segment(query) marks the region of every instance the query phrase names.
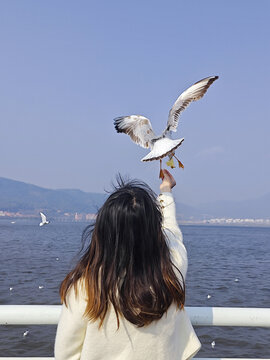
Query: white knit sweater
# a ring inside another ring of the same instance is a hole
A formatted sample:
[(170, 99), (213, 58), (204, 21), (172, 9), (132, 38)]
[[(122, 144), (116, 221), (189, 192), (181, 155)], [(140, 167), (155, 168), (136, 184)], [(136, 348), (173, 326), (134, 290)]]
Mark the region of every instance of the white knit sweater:
[[(176, 305), (171, 305), (167, 312), (160, 320), (152, 322), (150, 325), (139, 328), (120, 316), (120, 326), (118, 330), (114, 310), (109, 310), (101, 329), (98, 329), (98, 322), (89, 322), (84, 316), (86, 303), (82, 290), (76, 298), (72, 287), (67, 296), (68, 308), (63, 304), (55, 342), (55, 360), (170, 360), (191, 359), (199, 350), (201, 345), (195, 333), (185, 310), (177, 310)], [(163, 227), (168, 239), (173, 261), (185, 278), (187, 270), (187, 257), (181, 231), (177, 225), (175, 213), (175, 204), (171, 193), (164, 193), (158, 196), (163, 212)]]

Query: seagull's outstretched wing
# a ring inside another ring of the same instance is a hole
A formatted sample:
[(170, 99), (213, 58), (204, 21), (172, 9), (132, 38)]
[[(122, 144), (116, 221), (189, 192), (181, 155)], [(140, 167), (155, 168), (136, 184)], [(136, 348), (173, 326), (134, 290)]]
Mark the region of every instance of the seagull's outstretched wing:
[(177, 99), (170, 111), (166, 129), (163, 134), (165, 134), (170, 131), (176, 132), (178, 124), (180, 114), (192, 101), (196, 101), (202, 98), (210, 86), (214, 81), (218, 79), (218, 76), (212, 76), (207, 78), (206, 78), (199, 81), (194, 84), (183, 92)]
[(40, 214), (42, 223), (45, 223), (47, 220), (45, 214), (44, 215), (41, 211)]
[(125, 133), (129, 135), (134, 142), (143, 147), (147, 148), (151, 147), (152, 141), (155, 136), (149, 119), (143, 116), (139, 115), (131, 115), (129, 116), (118, 117), (114, 119), (114, 125), (117, 132), (121, 133)]

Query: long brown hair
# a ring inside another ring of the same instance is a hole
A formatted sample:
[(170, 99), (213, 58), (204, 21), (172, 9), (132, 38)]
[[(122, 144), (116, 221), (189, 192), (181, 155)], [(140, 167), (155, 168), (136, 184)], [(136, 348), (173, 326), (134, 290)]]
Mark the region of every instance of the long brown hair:
[(120, 178), (118, 186), (105, 202), (98, 212), (95, 224), (86, 228), (83, 234), (83, 243), (88, 245), (83, 248), (82, 256), (76, 266), (66, 277), (62, 283), (60, 289), (61, 301), (66, 303), (67, 292), (74, 285), (76, 295), (78, 291), (78, 281), (83, 280), (87, 301), (85, 315), (91, 321), (99, 321), (99, 327), (101, 327), (109, 307), (113, 306), (117, 319), (117, 324), (119, 328), (119, 315), (124, 317), (129, 321), (139, 327), (147, 325), (153, 321), (160, 319), (173, 302), (180, 309), (184, 306), (185, 296), (185, 286), (183, 277), (180, 271), (172, 262), (168, 245), (162, 229), (162, 215), (154, 193), (145, 183), (134, 181), (125, 182)]

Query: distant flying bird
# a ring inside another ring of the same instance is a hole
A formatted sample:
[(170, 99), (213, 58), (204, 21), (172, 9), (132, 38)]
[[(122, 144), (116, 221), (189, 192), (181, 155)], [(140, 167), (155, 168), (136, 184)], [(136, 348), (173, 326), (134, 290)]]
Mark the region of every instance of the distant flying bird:
[(208, 294), (207, 297), (207, 299), (210, 299), (211, 297), (212, 296)]
[(212, 341), (211, 344), (212, 349), (214, 349), (216, 344), (215, 345), (215, 341)]
[(49, 220), (48, 222), (47, 219), (45, 215), (45, 213), (44, 215), (41, 211), (40, 213), (41, 219), (41, 224), (40, 222), (39, 226), (43, 226), (44, 225), (49, 224)]
[(26, 330), (23, 334), (24, 338), (25, 337), (29, 334), (29, 330)]
[(184, 168), (184, 166), (181, 162), (175, 155), (175, 150), (181, 145), (184, 140), (184, 138), (174, 140), (170, 138), (172, 132), (176, 132), (179, 120), (179, 116), (192, 101), (196, 101), (202, 98), (212, 83), (219, 78), (217, 76), (212, 76), (201, 80), (192, 85), (179, 96), (170, 110), (166, 128), (161, 135), (156, 136), (153, 130), (149, 119), (141, 115), (134, 115), (118, 117), (114, 119), (114, 124), (115, 128), (118, 133), (125, 133), (130, 136), (133, 141), (144, 148), (150, 148), (151, 150), (146, 156), (141, 159), (141, 161), (145, 161), (160, 160), (160, 177), (163, 177), (162, 168), (162, 158), (168, 155), (169, 159), (167, 165), (174, 169), (173, 156), (178, 162), (179, 167)]

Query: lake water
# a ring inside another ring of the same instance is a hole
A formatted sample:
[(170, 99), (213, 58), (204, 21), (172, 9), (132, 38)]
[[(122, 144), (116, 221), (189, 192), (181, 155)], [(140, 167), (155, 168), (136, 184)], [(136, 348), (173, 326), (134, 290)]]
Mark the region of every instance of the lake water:
[[(181, 226), (189, 258), (189, 267), (186, 285), (187, 289), (186, 306), (264, 307), (270, 307), (270, 228), (264, 227)], [(74, 263), (74, 258), (81, 245), (81, 234), (86, 225), (85, 223), (52, 223), (41, 228), (35, 223), (18, 221), (14, 224), (2, 219), (0, 225), (0, 304), (60, 304), (58, 292), (59, 284)], [(270, 358), (270, 329), (235, 327), (197, 327), (196, 331), (203, 345), (196, 357), (239, 357)], [(0, 356), (53, 356), (53, 350), (56, 326), (0, 326)], [(29, 329), (29, 333), (25, 338), (22, 334)], [(212, 350), (211, 343), (214, 339), (216, 345)], [(212, 295), (208, 300), (207, 295)]]

